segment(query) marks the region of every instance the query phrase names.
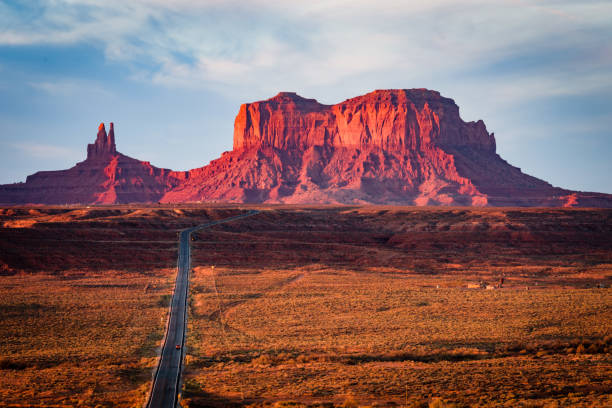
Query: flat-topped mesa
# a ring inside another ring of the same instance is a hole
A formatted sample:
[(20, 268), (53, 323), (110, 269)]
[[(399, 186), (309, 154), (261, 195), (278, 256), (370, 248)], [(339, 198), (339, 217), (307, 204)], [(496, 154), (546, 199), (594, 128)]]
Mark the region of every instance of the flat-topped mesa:
[(126, 203), (145, 202), (213, 202), (310, 204), (317, 203), (474, 206), (559, 206), (612, 207), (612, 195), (577, 192), (554, 187), (513, 167), (496, 154), (494, 135), (488, 133), (482, 121), (465, 123), (459, 116), (459, 109), (452, 99), (444, 98), (437, 92), (424, 89), (380, 90), (333, 105), (325, 105), (290, 92), (282, 92), (268, 100), (242, 105), (235, 122), (234, 149), (203, 167), (182, 173), (160, 168), (117, 152), (112, 122), (108, 134), (101, 123), (95, 143), (88, 145), (87, 159), (66, 170), (38, 172), (27, 177), (26, 182), (0, 185), (0, 204)]
[(94, 144), (88, 144), (87, 151), (87, 159), (91, 159), (104, 158), (118, 154), (117, 153), (114, 132), (114, 125), (111, 121), (108, 135), (106, 132), (104, 123), (100, 123), (98, 130), (97, 137)]
[(493, 134), (489, 134), (483, 122), (464, 122), (459, 115), (459, 108), (452, 99), (442, 97), (438, 92), (425, 89), (405, 89), (401, 90), (379, 90), (333, 105), (320, 104), (316, 100), (303, 98), (292, 92), (282, 92), (268, 100), (242, 105), (235, 120), (234, 135), (234, 149), (274, 147), (280, 149), (305, 149), (312, 146), (355, 147), (374, 146), (393, 151), (412, 150), (424, 150), (431, 144), (447, 147), (461, 148), (465, 147), (495, 153), (495, 140)]

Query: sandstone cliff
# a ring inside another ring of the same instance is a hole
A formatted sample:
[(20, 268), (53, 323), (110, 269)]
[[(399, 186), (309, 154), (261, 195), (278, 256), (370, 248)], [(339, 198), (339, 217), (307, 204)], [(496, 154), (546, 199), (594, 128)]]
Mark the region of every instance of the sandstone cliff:
[(235, 120), (233, 149), (203, 168), (192, 170), (188, 180), (167, 193), (161, 200), (168, 202), (211, 200), (241, 202), (318, 203), (365, 203), (427, 205), (515, 205), (519, 206), (612, 205), (612, 200), (605, 195), (577, 193), (553, 187), (546, 182), (524, 174), (497, 156), (494, 134), (489, 134), (483, 121), (465, 122), (459, 117), (459, 109), (452, 99), (442, 97), (438, 92), (421, 89), (405, 90), (380, 90), (333, 105), (323, 105), (312, 99), (305, 99), (294, 93), (283, 92), (268, 100), (242, 105)]
[(306, 149), (311, 146), (321, 146), (362, 148), (377, 147), (387, 151), (407, 151), (424, 150), (430, 145), (467, 146), (492, 152), (496, 151), (494, 136), (488, 134), (483, 121), (464, 123), (459, 116), (459, 109), (452, 99), (441, 97), (438, 92), (421, 89), (376, 91), (366, 95), (350, 99), (336, 105), (323, 105), (312, 99), (305, 99), (294, 93), (283, 92), (266, 101), (242, 105), (236, 118), (234, 132), (234, 150), (256, 147), (272, 147), (284, 150), (291, 149)]
[(289, 92), (283, 92), (268, 100), (242, 105), (235, 120), (233, 149), (206, 166), (184, 173), (155, 167), (117, 152), (113, 123), (107, 135), (104, 125), (100, 125), (95, 142), (87, 147), (87, 159), (68, 170), (37, 173), (28, 177), (26, 182), (0, 186), (0, 203), (37, 203), (52, 204), (77, 203), (182, 202), (211, 201), (269, 203), (316, 203), (495, 206), (579, 206), (612, 207), (612, 195), (578, 192), (557, 188), (510, 165), (497, 154), (495, 138), (482, 121), (464, 122), (454, 101), (427, 89), (380, 90), (333, 105), (324, 105)]
[(107, 135), (104, 124), (100, 124), (95, 142), (87, 146), (87, 158), (68, 170), (54, 171), (41, 171), (27, 177), (26, 182), (0, 186), (0, 203), (19, 204), (31, 203), (36, 204), (104, 204), (158, 201), (164, 193), (184, 180), (187, 175), (183, 172), (177, 172), (152, 166), (149, 162), (140, 161), (121, 154), (116, 149), (113, 122)]

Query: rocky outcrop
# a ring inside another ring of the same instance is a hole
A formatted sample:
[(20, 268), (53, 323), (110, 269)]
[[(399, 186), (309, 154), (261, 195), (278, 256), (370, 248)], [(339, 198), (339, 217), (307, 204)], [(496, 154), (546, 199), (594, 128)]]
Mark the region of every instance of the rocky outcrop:
[(104, 125), (100, 125), (95, 142), (87, 147), (87, 159), (68, 170), (37, 173), (28, 177), (26, 182), (0, 186), (0, 203), (36, 203), (53, 204), (76, 203), (189, 202), (316, 203), (482, 206), (573, 206), (612, 207), (612, 195), (565, 190), (523, 173), (503, 160), (496, 152), (495, 138), (482, 121), (464, 122), (454, 101), (427, 89), (380, 90), (333, 105), (325, 105), (289, 92), (282, 92), (268, 100), (242, 105), (235, 120), (233, 149), (206, 166), (184, 173), (155, 167), (117, 152), (113, 123), (107, 135)]
[(107, 136), (104, 123), (101, 123), (98, 128), (97, 138), (93, 144), (88, 144), (87, 149), (87, 160), (98, 160), (96, 159), (106, 160), (109, 156), (113, 156), (117, 154), (114, 133), (114, 125), (111, 121), (108, 135)]
[(199, 201), (264, 202), (277, 203), (364, 203), (426, 205), (506, 205), (511, 206), (612, 205), (610, 195), (576, 193), (554, 187), (511, 166), (497, 155), (494, 134), (489, 134), (483, 121), (465, 122), (459, 117), (459, 109), (452, 99), (442, 97), (438, 92), (421, 89), (405, 90), (380, 90), (333, 105), (324, 105), (289, 92), (283, 92), (268, 100), (242, 105), (235, 120), (233, 150), (202, 168), (190, 171), (189, 179), (166, 194), (162, 202)]
[(94, 203), (105, 204), (143, 202), (156, 202), (169, 190), (185, 180), (188, 175), (184, 172), (177, 172), (152, 166), (149, 162), (140, 161), (121, 154), (116, 149), (113, 123), (107, 135), (104, 124), (100, 124), (95, 142), (87, 146), (87, 158), (68, 170), (54, 171), (41, 171), (27, 177), (26, 182), (0, 186), (0, 203), (15, 204), (90, 204)]
[(377, 147), (387, 151), (416, 151), (426, 149), (429, 145), (464, 146), (495, 152), (495, 141), (493, 135), (488, 135), (483, 121), (464, 123), (459, 116), (459, 109), (452, 99), (441, 97), (438, 92), (421, 89), (376, 91), (366, 95), (350, 99), (336, 105), (323, 105), (312, 99), (305, 99), (294, 93), (283, 92), (268, 100), (241, 106), (235, 121), (234, 136), (234, 150), (240, 149), (273, 147), (281, 150), (298, 149), (304, 150), (311, 146), (366, 148)]

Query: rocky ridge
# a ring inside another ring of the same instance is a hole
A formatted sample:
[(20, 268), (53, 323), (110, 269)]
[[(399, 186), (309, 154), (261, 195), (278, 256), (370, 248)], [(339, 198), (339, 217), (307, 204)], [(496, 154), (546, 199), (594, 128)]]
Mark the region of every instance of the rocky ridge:
[(167, 193), (161, 200), (167, 202), (197, 201), (263, 202), (278, 203), (362, 203), (415, 205), (522, 206), (611, 206), (612, 200), (606, 194), (574, 192), (554, 187), (543, 181), (525, 174), (497, 155), (494, 134), (489, 134), (483, 121), (465, 122), (459, 117), (459, 109), (452, 99), (443, 97), (437, 92), (424, 89), (380, 90), (333, 105), (325, 105), (289, 92), (282, 92), (268, 100), (242, 105), (235, 120), (233, 150), (206, 166), (191, 171), (188, 180)]
[(206, 166), (183, 173), (155, 167), (117, 152), (113, 123), (107, 135), (103, 123), (99, 128), (95, 143), (88, 145), (87, 159), (69, 170), (35, 173), (23, 183), (0, 186), (0, 203), (68, 203), (193, 202), (203, 201), (306, 204), (312, 203), (491, 206), (579, 206), (612, 207), (612, 195), (565, 190), (523, 173), (520, 169), (510, 165), (497, 154), (495, 138), (482, 121), (464, 122), (454, 101), (426, 88), (425, 89), (379, 90), (332, 105), (325, 105), (290, 92), (282, 92), (270, 99), (242, 105), (235, 120), (233, 149)]
[(26, 182), (0, 186), (0, 203), (19, 204), (107, 204), (141, 202), (156, 202), (168, 191), (186, 179), (187, 173), (154, 167), (148, 162), (135, 159), (117, 152), (114, 131), (114, 124), (110, 122), (110, 129), (107, 135), (104, 123), (100, 123), (95, 143), (87, 145), (87, 158), (70, 169), (57, 171), (41, 171), (27, 177)]

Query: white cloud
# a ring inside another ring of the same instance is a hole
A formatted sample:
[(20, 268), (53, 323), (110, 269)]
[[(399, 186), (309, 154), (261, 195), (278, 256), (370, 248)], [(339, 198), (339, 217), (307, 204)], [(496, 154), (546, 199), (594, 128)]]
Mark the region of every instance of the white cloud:
[[(492, 62), (515, 58), (535, 50), (563, 47), (588, 53), (550, 69), (553, 75), (543, 71), (521, 72), (511, 78), (503, 73), (488, 72), (484, 77), (510, 100), (573, 93), (609, 86), (612, 57), (602, 35), (612, 38), (609, 17), (612, 13), (612, 3), (601, 1), (588, 2), (508, 0), (504, 2), (439, 0), (426, 2), (369, 1), (365, 0), (303, 1), (292, 2), (264, 0), (249, 1), (139, 0), (127, 2), (119, 0), (56, 0), (33, 12), (36, 18), (1, 5), (0, 25), (7, 28), (0, 33), (0, 45), (93, 43), (103, 47), (106, 59), (133, 64), (132, 77), (170, 87), (206, 88), (236, 92), (254, 88), (260, 93), (286, 89), (329, 89), (340, 84), (358, 89), (365, 84), (374, 87), (395, 83), (402, 87), (443, 83), (447, 80), (464, 80), (461, 73), (485, 68)], [(325, 98), (330, 95), (309, 95)]]

